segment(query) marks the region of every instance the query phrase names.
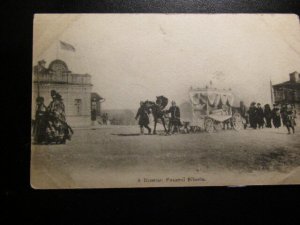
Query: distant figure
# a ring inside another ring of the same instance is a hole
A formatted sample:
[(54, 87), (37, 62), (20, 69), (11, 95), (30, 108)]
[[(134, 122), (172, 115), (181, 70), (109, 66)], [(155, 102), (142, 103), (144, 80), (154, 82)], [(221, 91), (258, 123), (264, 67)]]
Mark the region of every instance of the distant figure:
[(148, 112), (146, 107), (144, 106), (144, 102), (141, 101), (140, 104), (140, 108), (139, 108), (137, 113), (135, 119), (139, 118), (139, 122), (138, 123), (140, 127), (140, 130), (141, 134), (144, 134), (144, 127), (147, 128), (148, 132), (148, 134), (151, 134), (151, 128), (147, 125), (149, 125), (149, 115), (148, 117), (149, 112)]
[(97, 113), (96, 109), (92, 109), (91, 112), (91, 125), (94, 126), (95, 124), (96, 119), (97, 115)]
[(287, 128), (288, 132), (288, 134), (291, 134), (290, 129), (291, 128), (293, 133), (295, 133), (295, 127), (294, 129), (295, 124), (294, 113), (291, 105), (288, 105), (283, 107), (281, 113), (282, 113), (282, 117), (283, 123)]
[(250, 105), (248, 112), (249, 116), (249, 120), (250, 126), (251, 127), (254, 129), (258, 128), (257, 127), (257, 109), (255, 105), (257, 104), (254, 102), (253, 101)]
[(44, 98), (42, 97), (37, 97), (36, 101), (36, 105), (35, 120), (33, 131), (34, 143), (39, 144), (45, 143), (46, 142), (46, 138), (47, 120), (47, 116), (46, 107), (44, 104)]
[(265, 124), (264, 119), (264, 113), (262, 107), (261, 109), (261, 104), (259, 103), (257, 103), (257, 111), (256, 115), (258, 128), (261, 129), (264, 127), (264, 122)]
[(168, 132), (170, 132), (172, 128), (173, 129), (172, 133), (177, 132), (178, 134), (179, 130), (180, 125), (181, 127), (180, 114), (180, 110), (178, 106), (177, 107), (175, 101), (172, 101), (172, 106), (165, 112), (171, 114), (171, 117), (169, 121)]
[(272, 128), (271, 119), (272, 121), (272, 113), (271, 108), (269, 104), (266, 104), (264, 107), (264, 117), (266, 121), (266, 127), (268, 128)]
[(279, 128), (281, 126), (281, 122), (280, 111), (277, 105), (275, 104), (273, 105), (272, 114), (272, 121), (275, 128)]
[(108, 119), (108, 115), (109, 114), (105, 113), (102, 115), (102, 120), (104, 125), (108, 125), (108, 121), (109, 123)]

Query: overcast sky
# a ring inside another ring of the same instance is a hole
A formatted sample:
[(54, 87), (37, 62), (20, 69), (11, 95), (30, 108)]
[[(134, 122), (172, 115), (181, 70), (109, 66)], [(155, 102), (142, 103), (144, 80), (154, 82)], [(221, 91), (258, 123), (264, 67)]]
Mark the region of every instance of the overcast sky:
[[(164, 95), (179, 104), (188, 100), (188, 90), (190, 86), (197, 87), (204, 87), (212, 79), (214, 87), (223, 88), (231, 88), (238, 97), (248, 103), (253, 100), (263, 104), (270, 103), (270, 79), (274, 84), (288, 80), (288, 74), (296, 70), (300, 72), (300, 38), (299, 21), (297, 15), (280, 15), (210, 14), (81, 14), (43, 15), (35, 15), (34, 26), (33, 55), (33, 64), (42, 59), (47, 60), (47, 65), (53, 60), (57, 58), (64, 60), (73, 73), (87, 73), (92, 75), (93, 91), (97, 92), (107, 100), (103, 104), (103, 108), (108, 109), (137, 108), (140, 100), (155, 100), (155, 96)], [(76, 53), (58, 49), (59, 40), (69, 43), (75, 47)]]

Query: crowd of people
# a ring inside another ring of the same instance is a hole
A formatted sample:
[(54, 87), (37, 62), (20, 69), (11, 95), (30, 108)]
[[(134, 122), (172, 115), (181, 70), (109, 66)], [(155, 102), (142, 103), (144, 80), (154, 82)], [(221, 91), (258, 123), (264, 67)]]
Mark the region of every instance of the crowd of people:
[[(244, 126), (245, 130), (248, 127), (255, 129), (271, 128), (273, 127), (277, 129), (282, 126), (284, 126), (287, 128), (288, 134), (295, 133), (295, 129), (296, 123), (295, 119), (296, 117), (296, 112), (294, 104), (283, 104), (280, 106), (276, 104), (273, 104), (273, 109), (268, 103), (263, 106), (259, 103), (252, 102), (249, 108), (247, 108), (241, 100), (239, 108), (241, 115), (244, 119)], [(180, 109), (176, 105), (175, 101), (172, 101), (171, 106), (168, 110), (164, 110), (165, 115), (169, 118), (168, 129), (168, 133), (172, 132), (173, 133), (178, 132), (179, 128), (183, 126), (180, 120)], [(138, 121), (142, 135), (144, 132), (145, 127), (150, 135), (151, 129), (149, 126), (149, 115), (150, 113), (149, 108), (145, 107), (144, 102), (140, 101), (140, 107), (135, 117)]]
[[(64, 143), (68, 140), (70, 140), (73, 133), (72, 128), (66, 123), (65, 108), (61, 95), (56, 91), (52, 89), (51, 94), (52, 100), (48, 106), (45, 106), (43, 97), (39, 96), (36, 100), (36, 111), (33, 130), (34, 143), (41, 144), (48, 144), (52, 142), (60, 143)], [(296, 121), (295, 123), (296, 113), (295, 106), (291, 104), (282, 104), (281, 106), (274, 104), (272, 110), (269, 104), (265, 104), (263, 108), (260, 103), (252, 102), (247, 110), (247, 108), (241, 100), (239, 109), (241, 115), (244, 119), (244, 128), (249, 127), (255, 129), (272, 128), (273, 126), (277, 129), (283, 125), (287, 128), (288, 134), (295, 133)], [(169, 109), (165, 110), (161, 107), (161, 113), (169, 120), (167, 132), (170, 133), (179, 133), (179, 128), (183, 126), (180, 119), (180, 109), (173, 100)], [(148, 129), (148, 134), (151, 134), (149, 115), (151, 112), (151, 108), (147, 107), (142, 100), (140, 106), (135, 117), (140, 127), (140, 132), (144, 135), (144, 128)], [(107, 125), (108, 117), (107, 113), (103, 115), (103, 123)]]
[(245, 121), (245, 129), (249, 124), (251, 128), (255, 129), (272, 128), (272, 124), (276, 129), (283, 125), (287, 128), (288, 134), (295, 133), (296, 121), (295, 123), (296, 113), (295, 106), (291, 104), (283, 104), (280, 106), (276, 104), (273, 104), (273, 108), (272, 110), (269, 104), (265, 104), (263, 108), (260, 103), (252, 102), (248, 110), (246, 108), (243, 102), (240, 103), (241, 114)]

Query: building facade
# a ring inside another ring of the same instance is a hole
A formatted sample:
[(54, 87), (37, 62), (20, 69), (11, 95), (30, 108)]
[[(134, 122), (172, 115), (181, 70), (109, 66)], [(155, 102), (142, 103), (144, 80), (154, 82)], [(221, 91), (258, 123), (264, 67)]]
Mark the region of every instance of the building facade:
[(276, 104), (281, 104), (285, 103), (294, 104), (299, 118), (300, 112), (300, 74), (296, 71), (294, 72), (289, 74), (289, 80), (285, 82), (274, 85), (273, 86), (274, 96), (274, 100)]
[(33, 112), (32, 116), (34, 119), (34, 113), (35, 99), (39, 96), (44, 97), (45, 101), (45, 105), (48, 106), (51, 100), (52, 100), (50, 94), (51, 90), (54, 90), (61, 94), (63, 101), (65, 105), (65, 110), (68, 123), (72, 126), (81, 126), (90, 125), (91, 117), (91, 108), (92, 102), (91, 98), (92, 90), (91, 75), (87, 74), (79, 74), (73, 73), (69, 69), (66, 63), (62, 60), (56, 59), (50, 63), (48, 67), (46, 67), (46, 62), (43, 60), (38, 62), (38, 65), (34, 66), (33, 71), (33, 84), (32, 91), (33, 89), (32, 98)]

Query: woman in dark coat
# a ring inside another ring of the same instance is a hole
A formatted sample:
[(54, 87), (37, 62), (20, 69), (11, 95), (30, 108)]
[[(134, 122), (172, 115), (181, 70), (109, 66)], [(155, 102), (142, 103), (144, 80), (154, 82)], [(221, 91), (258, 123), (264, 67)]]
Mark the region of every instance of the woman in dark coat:
[(264, 115), (266, 122), (266, 127), (268, 128), (272, 128), (271, 120), (272, 118), (272, 112), (269, 104), (266, 104), (264, 107)]
[(139, 108), (137, 113), (135, 119), (139, 118), (139, 122), (138, 123), (140, 127), (141, 134), (145, 133), (144, 132), (144, 127), (148, 129), (148, 134), (151, 134), (151, 128), (147, 125), (149, 125), (149, 117), (148, 115), (149, 113), (146, 107), (145, 107), (143, 102), (141, 100), (140, 104), (140, 108)]
[(251, 127), (255, 129), (257, 128), (257, 109), (255, 105), (257, 103), (253, 102), (250, 105), (248, 112), (249, 116), (249, 120), (250, 126)]
[(35, 122), (33, 132), (34, 139), (34, 143), (39, 144), (41, 144), (46, 142), (46, 137), (47, 121), (47, 116), (46, 107), (44, 104), (44, 98), (42, 97), (37, 97), (36, 102), (37, 106), (36, 107)]
[(265, 124), (264, 119), (264, 113), (262, 107), (261, 109), (261, 104), (259, 103), (257, 103), (257, 123), (259, 128), (263, 128), (264, 126), (264, 122)]
[(279, 128), (281, 126), (281, 122), (280, 111), (278, 107), (274, 104), (273, 107), (274, 105), (272, 112), (272, 118), (273, 124), (275, 128)]
[(49, 122), (51, 130), (49, 134), (49, 140), (50, 142), (55, 141), (53, 142), (65, 144), (67, 139), (70, 140), (73, 133), (73, 132), (72, 128), (68, 125), (66, 121), (65, 106), (63, 102), (62, 96), (57, 92), (53, 90), (52, 89), (51, 94), (53, 100), (50, 103), (47, 109), (49, 117)]
[(243, 119), (244, 129), (248, 128), (247, 127), (247, 124), (249, 124), (249, 117), (248, 112), (245, 105), (243, 101), (240, 101), (240, 111), (241, 115), (244, 120)]

